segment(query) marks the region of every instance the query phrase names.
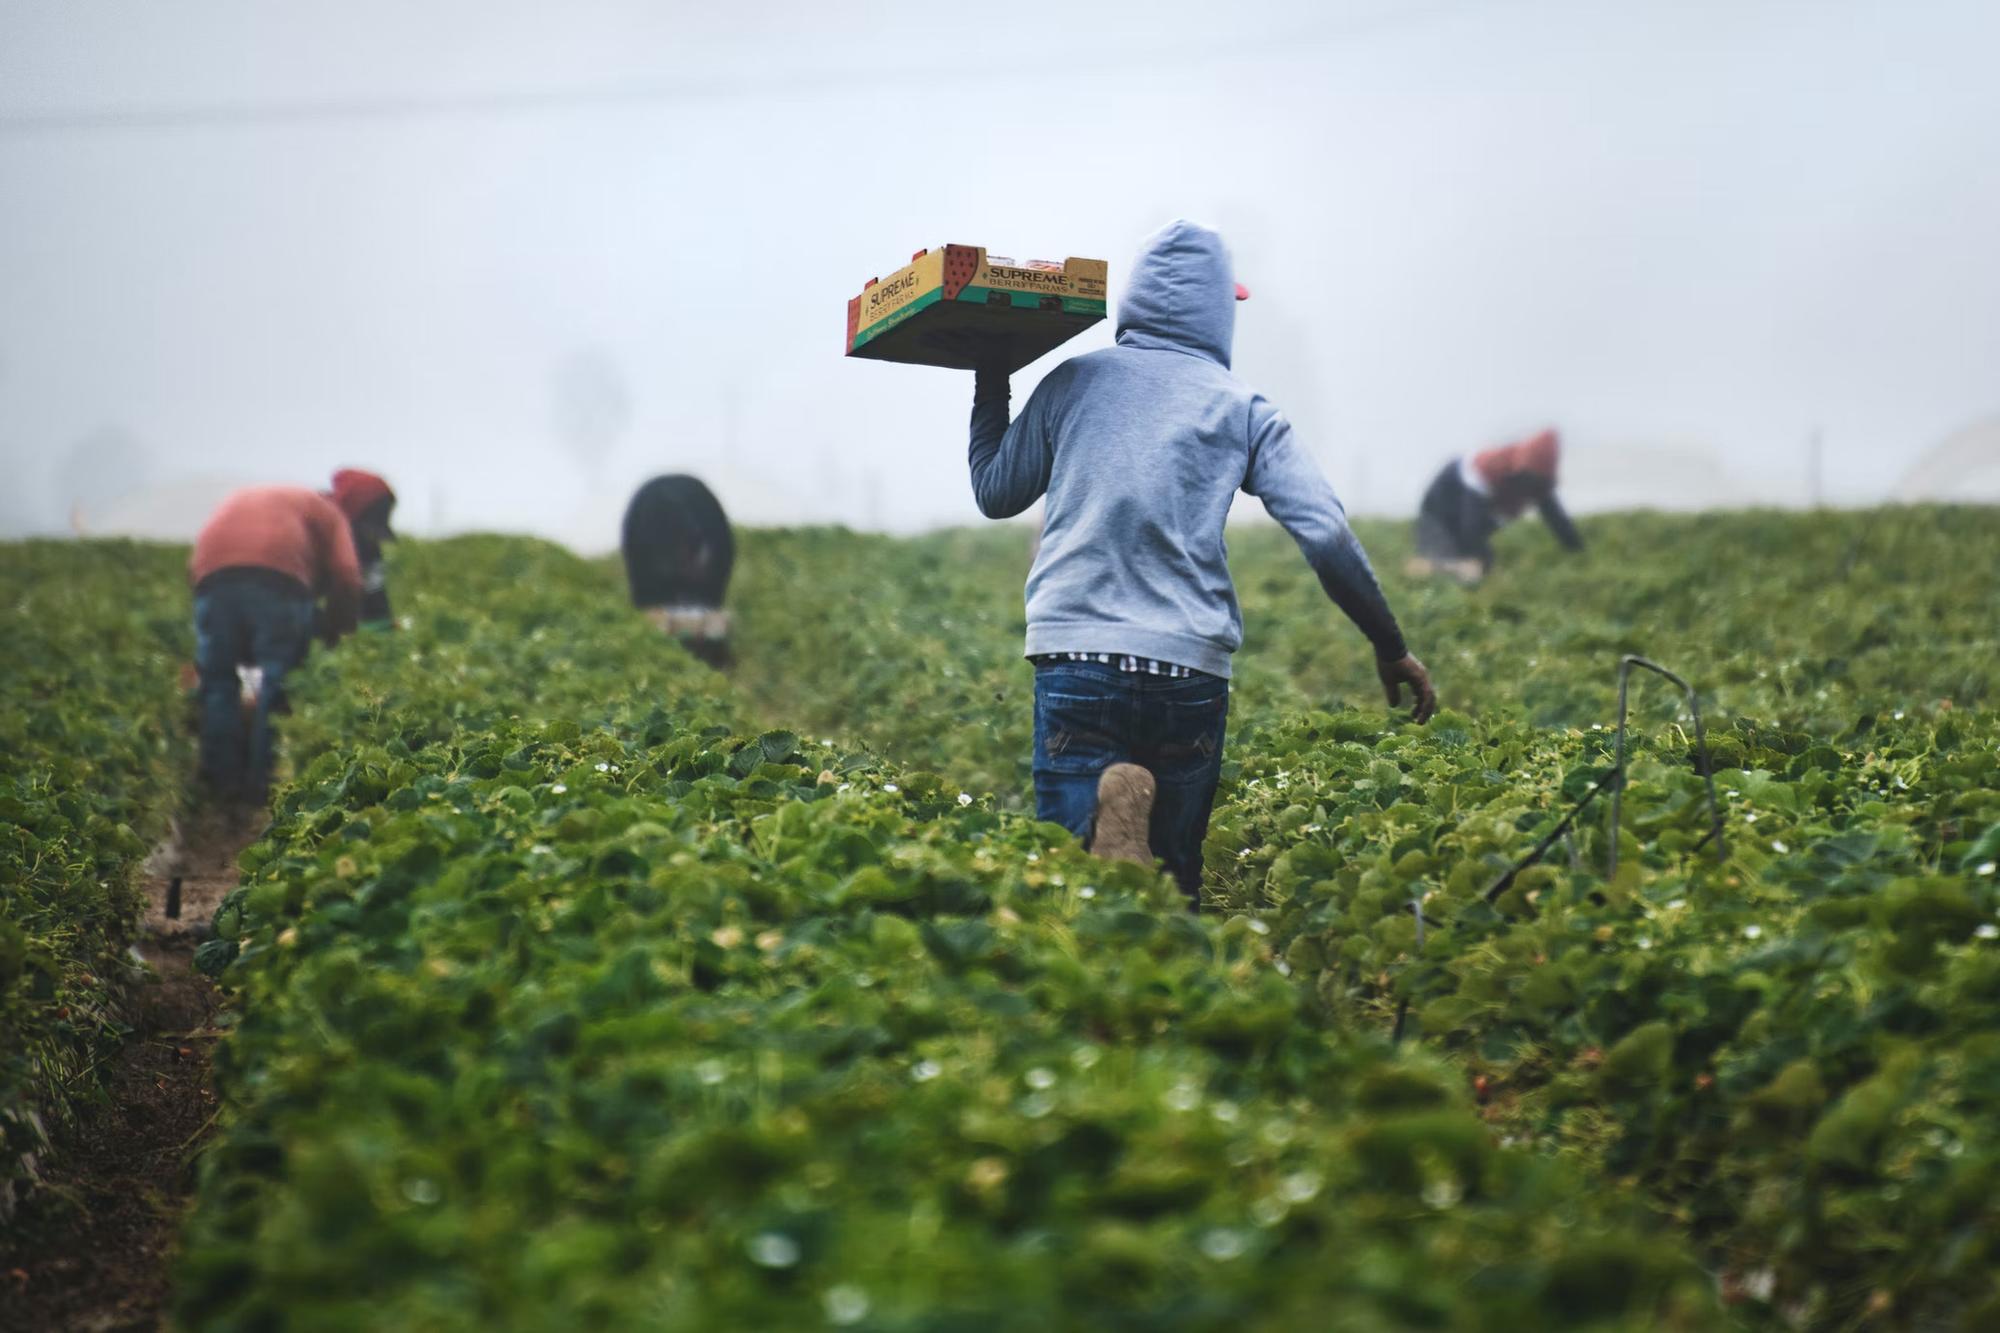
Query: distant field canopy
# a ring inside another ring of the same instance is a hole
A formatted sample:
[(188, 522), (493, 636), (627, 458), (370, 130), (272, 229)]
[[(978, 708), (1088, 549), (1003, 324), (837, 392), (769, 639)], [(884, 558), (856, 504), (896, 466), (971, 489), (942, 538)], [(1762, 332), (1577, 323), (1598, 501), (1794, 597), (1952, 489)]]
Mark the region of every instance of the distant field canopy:
[[(1731, 469), (1722, 449), (1697, 441), (1580, 441), (1566, 445), (1561, 489), (1570, 508), (1584, 514), (1646, 509), (1678, 512), (1770, 506), (1801, 507), (1814, 503), (1817, 487), (1807, 446), (1799, 447), (1800, 477), (1796, 491), (1776, 502), (1767, 488)], [(124, 432), (109, 428), (86, 436), (53, 472), (51, 488), (70, 535), (190, 541), (209, 512), (232, 490), (267, 478), (206, 472), (165, 477), (141, 444)], [(2000, 415), (1962, 429), (1918, 454), (1883, 502), (2000, 504)], [(592, 483), (583, 502), (548, 516), (535, 530), (580, 552), (599, 555), (616, 547), (619, 514), (640, 478)], [(507, 528), (453, 509), (450, 482), (421, 478), (400, 485), (399, 528), (418, 536)], [(756, 526), (784, 526), (796, 521), (784, 479), (739, 474), (724, 466), (709, 473), (733, 518)], [(1, 516), (7, 537), (48, 530), (10, 511)], [(1247, 498), (1234, 510), (1233, 521), (1262, 521), (1262, 509)], [(1357, 512), (1396, 518), (1397, 510), (1380, 504), (1353, 506)], [(848, 527), (873, 528), (863, 511), (844, 520)], [(596, 455), (575, 464), (594, 471)]]

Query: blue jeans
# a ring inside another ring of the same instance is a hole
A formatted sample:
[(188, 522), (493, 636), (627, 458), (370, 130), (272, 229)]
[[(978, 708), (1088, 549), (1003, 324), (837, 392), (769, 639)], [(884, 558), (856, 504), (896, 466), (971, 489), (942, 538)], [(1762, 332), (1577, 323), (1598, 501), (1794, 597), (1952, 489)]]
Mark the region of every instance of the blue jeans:
[(1157, 787), (1150, 825), (1150, 845), (1193, 904), (1198, 903), (1204, 841), (1218, 782), (1229, 701), (1228, 681), (1203, 673), (1180, 679), (1121, 671), (1115, 666), (1091, 662), (1059, 662), (1036, 666), (1033, 770), (1038, 818), (1064, 825), (1088, 845), (1095, 823), (1098, 778), (1112, 763), (1135, 762), (1152, 772)]
[[(284, 675), (303, 661), (310, 646), (314, 614), (314, 599), (302, 588), (266, 570), (224, 570), (204, 580), (195, 595), (196, 661), (201, 706), (200, 772), (203, 779), (225, 795), (261, 801), (268, 792), (272, 760), (271, 713), (284, 708)], [(246, 728), (240, 701), (239, 665), (260, 667), (264, 676), (254, 713)]]

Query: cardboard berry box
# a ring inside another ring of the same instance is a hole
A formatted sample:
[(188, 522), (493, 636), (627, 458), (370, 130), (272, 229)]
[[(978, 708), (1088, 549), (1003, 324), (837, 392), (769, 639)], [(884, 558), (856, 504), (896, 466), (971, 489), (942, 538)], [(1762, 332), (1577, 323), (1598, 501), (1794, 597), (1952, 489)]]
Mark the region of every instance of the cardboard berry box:
[(984, 246), (948, 245), (918, 252), (907, 265), (884, 278), (871, 279), (848, 304), (845, 351), (848, 356), (969, 370), (985, 360), (1013, 372), (1106, 317), (1107, 261), (1073, 257), (1061, 262), (1012, 260), (990, 256)]

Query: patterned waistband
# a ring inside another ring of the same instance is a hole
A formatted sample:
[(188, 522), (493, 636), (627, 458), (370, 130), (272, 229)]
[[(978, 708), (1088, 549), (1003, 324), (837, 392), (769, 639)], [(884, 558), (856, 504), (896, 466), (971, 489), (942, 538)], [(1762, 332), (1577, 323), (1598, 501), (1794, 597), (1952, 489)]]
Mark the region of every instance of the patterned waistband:
[(1125, 654), (1079, 652), (1063, 652), (1030, 656), (1029, 660), (1037, 666), (1059, 664), (1065, 662), (1087, 662), (1113, 666), (1125, 673), (1149, 675), (1180, 679), (1203, 674), (1183, 665)]
[(712, 608), (684, 606), (646, 608), (643, 613), (660, 629), (670, 635), (718, 641), (728, 638), (731, 626), (729, 612)]

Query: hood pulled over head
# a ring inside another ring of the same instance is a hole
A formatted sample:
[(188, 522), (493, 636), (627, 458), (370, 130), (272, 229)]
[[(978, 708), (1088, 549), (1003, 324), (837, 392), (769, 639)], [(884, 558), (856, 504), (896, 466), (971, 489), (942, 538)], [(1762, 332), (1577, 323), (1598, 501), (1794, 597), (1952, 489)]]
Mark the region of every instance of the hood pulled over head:
[(1175, 350), (1203, 356), (1226, 367), (1230, 366), (1237, 289), (1227, 248), (1217, 232), (1185, 220), (1175, 220), (1156, 232), (1144, 243), (1118, 306), (1117, 341), (1122, 346)]

